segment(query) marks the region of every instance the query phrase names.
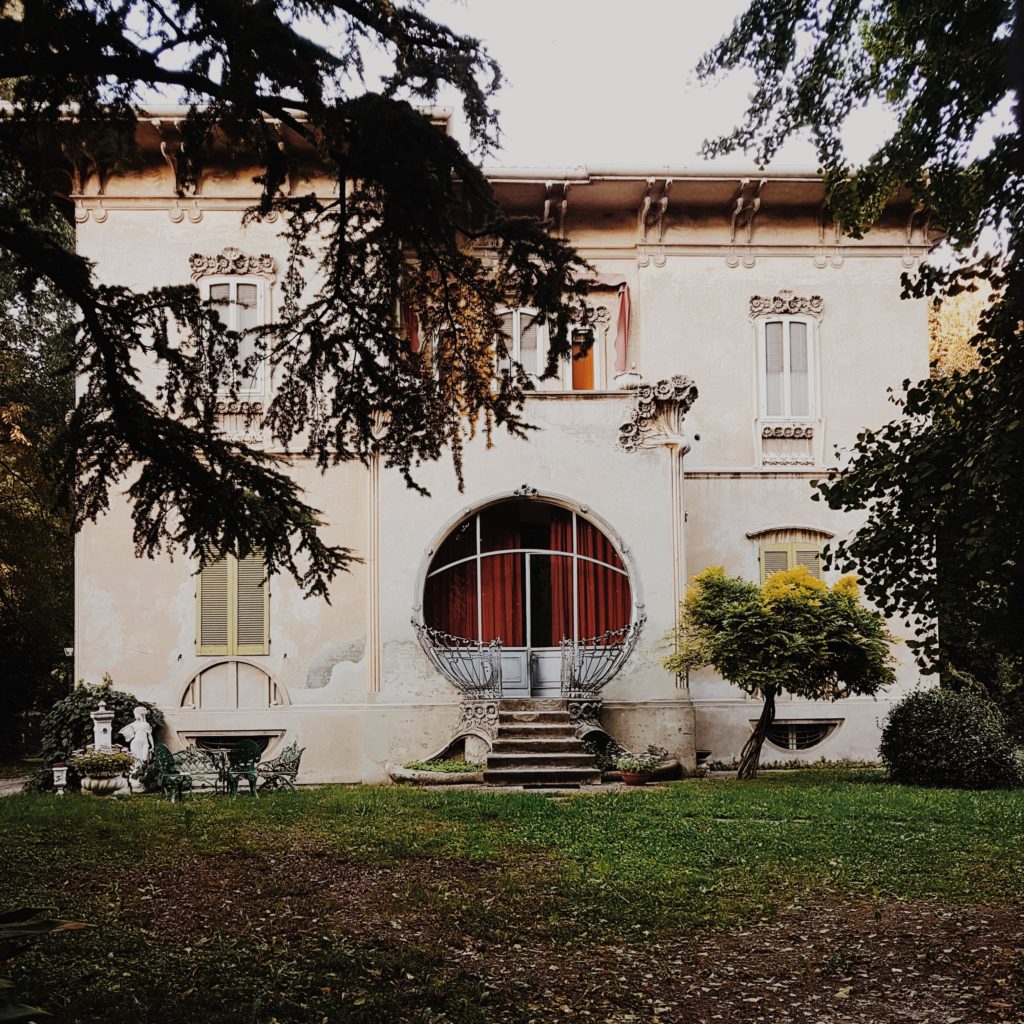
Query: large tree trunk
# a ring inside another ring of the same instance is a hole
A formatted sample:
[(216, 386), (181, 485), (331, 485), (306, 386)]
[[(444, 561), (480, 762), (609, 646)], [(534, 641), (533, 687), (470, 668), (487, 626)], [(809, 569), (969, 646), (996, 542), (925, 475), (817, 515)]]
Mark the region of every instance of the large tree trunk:
[(741, 780), (750, 780), (756, 777), (759, 765), (761, 750), (769, 728), (775, 719), (775, 713), (776, 689), (771, 688), (764, 691), (764, 704), (762, 712), (758, 721), (743, 749), (737, 774), (737, 778)]

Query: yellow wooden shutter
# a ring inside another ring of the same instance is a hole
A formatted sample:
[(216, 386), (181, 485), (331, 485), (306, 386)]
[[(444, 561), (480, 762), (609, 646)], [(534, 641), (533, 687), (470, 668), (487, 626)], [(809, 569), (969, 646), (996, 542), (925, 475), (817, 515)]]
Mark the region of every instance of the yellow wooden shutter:
[(791, 556), (792, 544), (767, 544), (760, 547), (761, 583), (765, 582), (769, 576), (776, 572), (784, 571), (791, 567)]
[(229, 579), (231, 574), (228, 557), (206, 565), (200, 572), (197, 587), (197, 654), (230, 654), (231, 639), (230, 590)]
[(264, 655), (269, 653), (269, 591), (264, 560), (261, 555), (255, 554), (240, 560), (230, 555), (210, 564), (201, 571), (197, 588), (197, 653), (211, 655)]
[(236, 639), (235, 654), (269, 654), (269, 606), (266, 567), (262, 555), (254, 554), (236, 561), (235, 600)]
[(798, 544), (794, 544), (793, 567), (802, 565), (807, 567), (813, 577), (821, 579), (821, 559), (819, 549), (813, 548)]

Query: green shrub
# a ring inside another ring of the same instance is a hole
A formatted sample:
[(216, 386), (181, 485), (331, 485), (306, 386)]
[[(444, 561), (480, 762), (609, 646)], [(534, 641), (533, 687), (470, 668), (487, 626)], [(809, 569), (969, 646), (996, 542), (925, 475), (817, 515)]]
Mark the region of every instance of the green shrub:
[[(114, 715), (112, 726), (115, 740), (118, 736), (118, 731), (133, 720), (135, 707), (140, 706), (147, 708), (149, 722), (153, 731), (154, 742), (158, 742), (164, 723), (163, 713), (152, 704), (138, 699), (131, 693), (115, 689), (110, 676), (104, 676), (103, 681), (95, 686), (79, 685), (71, 694), (56, 702), (43, 720), (42, 727), (43, 734), (41, 755), (43, 767), (33, 781), (32, 789), (52, 789), (53, 784), (51, 767), (55, 762), (69, 763), (68, 782), (69, 788), (77, 788), (80, 776), (70, 763), (73, 752), (93, 743), (93, 723), (90, 715), (103, 702)], [(151, 761), (147, 771), (143, 773), (142, 782), (150, 784)]]
[(1022, 764), (1008, 735), (1004, 718), (993, 703), (979, 693), (936, 688), (911, 693), (892, 708), (882, 733), (880, 756), (893, 782), (927, 786), (946, 786), (976, 789), (1001, 788), (1022, 784)]
[(643, 753), (624, 753), (616, 759), (615, 766), (619, 771), (635, 774), (650, 774), (655, 772), (668, 757), (667, 750), (650, 744)]
[(481, 763), (453, 760), (439, 760), (435, 761), (414, 761), (404, 765), (405, 769), (429, 772), (462, 774), (482, 771), (485, 766)]

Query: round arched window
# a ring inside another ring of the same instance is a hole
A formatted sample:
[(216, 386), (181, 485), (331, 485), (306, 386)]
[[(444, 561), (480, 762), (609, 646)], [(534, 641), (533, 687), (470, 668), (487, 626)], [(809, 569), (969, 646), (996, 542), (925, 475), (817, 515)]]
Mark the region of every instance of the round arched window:
[(562, 639), (585, 640), (627, 627), (631, 623), (633, 603), (628, 572), (613, 544), (593, 523), (569, 509), (545, 501), (517, 499), (488, 506), (459, 524), (438, 548), (428, 568), (424, 597), (424, 624), (452, 636), (487, 642), (498, 639), (505, 649), (556, 649)]

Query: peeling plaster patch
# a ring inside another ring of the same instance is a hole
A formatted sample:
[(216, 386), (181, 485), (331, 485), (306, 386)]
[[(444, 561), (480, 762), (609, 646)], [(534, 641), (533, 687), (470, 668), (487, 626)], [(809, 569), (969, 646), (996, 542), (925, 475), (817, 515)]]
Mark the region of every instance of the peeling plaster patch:
[(304, 688), (311, 689), (320, 689), (325, 687), (331, 682), (335, 667), (343, 663), (359, 663), (364, 659), (366, 642), (364, 636), (351, 641), (334, 643), (323, 649), (311, 663), (305, 679)]

